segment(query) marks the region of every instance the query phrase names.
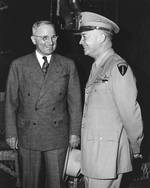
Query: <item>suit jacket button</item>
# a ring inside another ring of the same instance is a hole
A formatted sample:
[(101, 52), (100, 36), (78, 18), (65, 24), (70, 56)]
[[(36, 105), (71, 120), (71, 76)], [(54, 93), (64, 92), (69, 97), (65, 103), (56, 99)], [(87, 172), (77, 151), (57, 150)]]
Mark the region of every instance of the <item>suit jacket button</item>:
[(35, 121), (33, 124), (34, 125), (36, 125)]
[(55, 107), (54, 106), (52, 110), (55, 111)]
[(54, 123), (54, 127), (57, 127), (57, 121), (52, 122)]
[(35, 111), (39, 110), (37, 109), (39, 108), (35, 107)]

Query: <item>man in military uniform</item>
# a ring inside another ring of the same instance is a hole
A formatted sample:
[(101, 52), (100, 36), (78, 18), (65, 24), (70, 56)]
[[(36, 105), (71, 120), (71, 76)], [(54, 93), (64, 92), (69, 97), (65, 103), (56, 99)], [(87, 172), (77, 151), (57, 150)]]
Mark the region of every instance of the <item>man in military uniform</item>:
[(81, 133), (81, 166), (85, 179), (86, 188), (119, 188), (123, 174), (132, 171), (132, 157), (140, 157), (140, 147), (143, 136), (143, 127), (140, 107), (137, 101), (136, 102), (137, 94), (136, 81), (130, 66), (117, 54), (116, 54), (112, 48), (112, 35), (119, 32), (119, 28), (117, 24), (105, 17), (91, 12), (81, 12), (80, 31), (81, 37), (80, 44), (83, 46), (84, 54), (94, 58), (94, 62), (91, 71), (85, 90), (85, 100)]

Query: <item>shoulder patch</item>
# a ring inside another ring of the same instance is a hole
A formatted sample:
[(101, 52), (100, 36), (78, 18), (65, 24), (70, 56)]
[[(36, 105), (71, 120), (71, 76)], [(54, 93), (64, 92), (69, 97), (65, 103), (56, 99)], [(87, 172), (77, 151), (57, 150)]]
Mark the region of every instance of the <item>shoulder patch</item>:
[(118, 64), (117, 65), (118, 69), (122, 76), (124, 76), (127, 70), (128, 66), (128, 65), (124, 63), (120, 63)]

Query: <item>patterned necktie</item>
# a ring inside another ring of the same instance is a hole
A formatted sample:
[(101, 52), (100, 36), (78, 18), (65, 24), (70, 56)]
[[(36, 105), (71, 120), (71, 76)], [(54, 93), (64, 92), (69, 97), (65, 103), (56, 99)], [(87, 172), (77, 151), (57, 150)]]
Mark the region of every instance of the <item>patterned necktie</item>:
[(46, 75), (49, 64), (47, 60), (47, 57), (45, 56), (43, 56), (44, 62), (42, 68), (42, 69), (44, 76)]

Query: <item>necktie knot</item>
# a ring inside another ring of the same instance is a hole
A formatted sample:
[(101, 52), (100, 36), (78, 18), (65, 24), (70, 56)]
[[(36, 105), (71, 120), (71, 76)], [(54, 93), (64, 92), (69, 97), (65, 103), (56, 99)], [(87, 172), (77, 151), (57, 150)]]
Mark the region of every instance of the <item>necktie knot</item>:
[(45, 62), (47, 62), (47, 58), (48, 57), (44, 56), (42, 57)]
[(42, 70), (44, 74), (44, 77), (46, 75), (48, 67), (49, 64), (46, 56), (43, 56), (44, 64), (43, 62)]

